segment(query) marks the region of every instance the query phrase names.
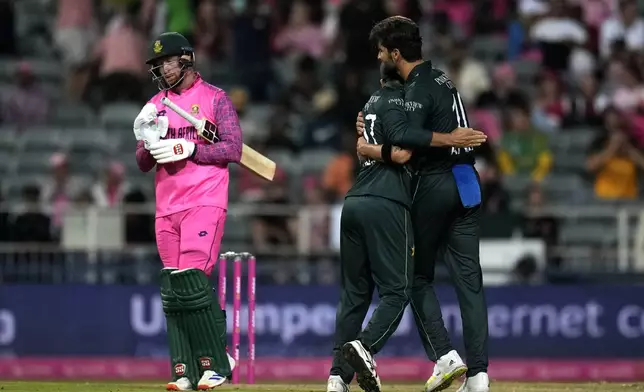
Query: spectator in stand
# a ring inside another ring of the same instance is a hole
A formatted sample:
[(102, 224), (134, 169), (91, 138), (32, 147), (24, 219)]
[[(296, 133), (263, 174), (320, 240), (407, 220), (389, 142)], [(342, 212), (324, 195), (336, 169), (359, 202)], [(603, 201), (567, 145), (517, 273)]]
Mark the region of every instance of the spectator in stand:
[(375, 69), (375, 63), (374, 61), (376, 53), (372, 48), (365, 40), (374, 24), (379, 21), (387, 17), (387, 15), (380, 1), (368, 0), (348, 0), (344, 4), (340, 13), (339, 24), (340, 28), (335, 41), (330, 48), (336, 51), (331, 57), (338, 59), (344, 59), (344, 66), (351, 69)]
[(644, 154), (636, 148), (630, 136), (630, 125), (621, 112), (614, 108), (608, 108), (604, 115), (604, 130), (591, 145), (586, 164), (587, 171), (594, 176), (594, 191), (597, 198), (607, 200), (635, 200), (638, 196), (638, 173), (644, 169)]
[(614, 6), (617, 2), (617, 0), (569, 0), (569, 2), (581, 7), (582, 19), (588, 30), (592, 43), (591, 47), (596, 54), (599, 46), (599, 33), (602, 23), (612, 16)]
[(640, 51), (644, 50), (644, 19), (638, 15), (638, 8), (636, 0), (619, 0), (619, 9), (617, 15), (604, 21), (601, 26), (600, 32), (599, 47), (602, 58), (607, 59), (612, 55), (613, 44), (619, 40), (623, 40), (627, 49), (633, 51)]
[(64, 154), (60, 153), (56, 153), (50, 158), (50, 162), (52, 170), (51, 177), (44, 185), (40, 193), (42, 203), (44, 208), (50, 208), (51, 212), (52, 224), (55, 229), (59, 229), (62, 223), (63, 214), (68, 206), (84, 186), (81, 182), (70, 177), (68, 157)]
[(483, 64), (470, 55), (467, 49), (467, 41), (464, 39), (454, 39), (450, 45), (447, 56), (447, 62), (445, 66), (437, 65), (439, 68), (443, 69), (458, 88), (463, 103), (467, 106), (475, 104), (476, 98), (490, 89), (491, 85), (490, 79), (487, 70)]
[(576, 92), (572, 95), (569, 103), (570, 107), (568, 115), (564, 119), (563, 128), (581, 125), (587, 125), (594, 126), (601, 125), (602, 120), (597, 107), (597, 98), (599, 87), (597, 78), (594, 73), (587, 73), (576, 79)]
[(180, 33), (190, 42), (196, 42), (194, 35), (195, 27), (195, 20), (193, 4), (195, 2), (183, 0), (161, 0), (164, 4), (165, 8), (166, 26), (167, 28), (163, 31), (171, 31)]
[(199, 61), (199, 65), (205, 67), (211, 63), (228, 59), (231, 48), (230, 28), (227, 20), (225, 17), (225, 10), (223, 6), (215, 0), (202, 0), (198, 7), (195, 28), (195, 39), (196, 37), (195, 53)]
[(272, 83), (274, 78), (271, 68), (265, 65), (271, 63), (271, 41), (272, 27), (269, 15), (270, 7), (261, 0), (248, 0), (244, 10), (235, 16), (232, 22), (232, 38), (233, 64), (241, 76), (240, 82), (244, 83), (245, 87), (249, 89), (252, 100), (265, 102), (268, 98), (268, 86)]
[(309, 56), (315, 59), (321, 58), (325, 53), (327, 44), (320, 24), (320, 20), (314, 17), (312, 6), (310, 2), (300, 0), (296, 0), (291, 5), (288, 21), (287, 25), (283, 27), (276, 37), (274, 43), (274, 49), (280, 53), (290, 56)]
[(90, 74), (88, 66), (90, 56), (96, 37), (93, 0), (57, 0), (57, 18), (54, 33), (54, 39), (56, 46), (62, 57), (63, 65), (68, 75), (66, 82), (66, 91), (69, 99), (76, 100), (81, 99), (89, 80)]
[(94, 51), (95, 60), (99, 65), (99, 74), (102, 90), (104, 103), (119, 101), (131, 101), (138, 102), (144, 100), (143, 91), (144, 76), (148, 73), (145, 65), (146, 41), (142, 31), (138, 27), (134, 8), (121, 9), (110, 21), (105, 34)]
[[(445, 12), (448, 16), (451, 23), (459, 28), (465, 36), (471, 36), (472, 32), (475, 7), (470, 0), (438, 0), (434, 2), (434, 10), (438, 12)], [(459, 84), (459, 91), (462, 87)]]
[(321, 90), (323, 86), (318, 76), (318, 64), (312, 57), (304, 57), (298, 63), (297, 71), (294, 80), (283, 93), (281, 99), (285, 101), (292, 112), (309, 120), (314, 111), (313, 100), (316, 94)]
[(477, 35), (505, 34), (507, 27), (507, 18), (509, 17), (510, 7), (509, 1), (505, 0), (479, 0), (471, 3), (474, 8), (473, 15), (475, 26), (475, 31)]
[(617, 67), (616, 84), (611, 99), (610, 104), (614, 106), (625, 113), (630, 115), (636, 112), (644, 109), (644, 85), (642, 82), (642, 74), (636, 63), (630, 60), (616, 62)]
[(110, 162), (105, 171), (103, 179), (97, 182), (92, 186), (91, 191), (92, 197), (96, 204), (101, 207), (116, 207), (120, 205), (124, 197), (129, 190), (129, 185), (125, 180), (125, 166), (119, 162)]
[(644, 108), (644, 86), (641, 81), (641, 76), (640, 71), (636, 64), (627, 58), (620, 58), (618, 59), (612, 59), (607, 66), (606, 78), (597, 98), (596, 105), (597, 110), (603, 111), (610, 107), (615, 107), (630, 116), (639, 110)]
[(568, 69), (570, 57), (573, 51), (586, 45), (588, 38), (587, 31), (581, 22), (571, 17), (569, 8), (564, 0), (552, 0), (549, 4), (550, 10), (548, 14), (535, 23), (530, 32), (531, 39), (538, 44), (542, 53), (542, 63), (545, 68), (554, 71), (564, 71)]
[(533, 121), (536, 127), (545, 131), (557, 131), (561, 126), (565, 117), (569, 114), (570, 107), (568, 97), (564, 95), (564, 86), (562, 81), (553, 72), (545, 72), (535, 79), (536, 84), (537, 94), (533, 107)]
[(338, 88), (338, 98), (335, 107), (335, 113), (337, 117), (337, 121), (342, 124), (351, 123), (355, 118), (356, 108), (361, 108), (369, 98), (369, 95), (364, 93), (364, 74), (358, 70), (346, 69), (343, 73)]
[(21, 129), (34, 125), (44, 123), (48, 118), (50, 110), (50, 100), (42, 90), (29, 64), (25, 62), (19, 64), (15, 76), (15, 84), (6, 92), (2, 98), (2, 118), (5, 123), (18, 126)]
[(288, 107), (281, 105), (276, 105), (276, 111), (270, 120), (267, 138), (264, 141), (264, 146), (269, 149), (280, 150), (287, 150), (294, 154), (299, 152), (300, 148), (289, 135), (290, 127), (288, 122), (289, 120), (289, 116)]
[(548, 138), (544, 133), (532, 126), (530, 121), (531, 117), (530, 108), (526, 103), (508, 108), (506, 115), (506, 128), (500, 146), (498, 157), (499, 167), (504, 175), (513, 175), (526, 176), (537, 182), (541, 181), (550, 171), (553, 159), (548, 144)]
[(249, 95), (246, 89), (235, 87), (230, 90), (228, 94), (230, 99), (234, 106), (238, 116), (241, 128), (243, 131), (245, 139), (252, 140), (258, 137), (262, 132), (256, 118), (248, 116), (249, 100)]
[(502, 63), (494, 67), (493, 74), (493, 78), (492, 83), (489, 89), (480, 94), (477, 100), (476, 107), (485, 109), (501, 110), (511, 104), (519, 101), (524, 102), (527, 98), (517, 85), (517, 78), (516, 73), (511, 64), (507, 63)]

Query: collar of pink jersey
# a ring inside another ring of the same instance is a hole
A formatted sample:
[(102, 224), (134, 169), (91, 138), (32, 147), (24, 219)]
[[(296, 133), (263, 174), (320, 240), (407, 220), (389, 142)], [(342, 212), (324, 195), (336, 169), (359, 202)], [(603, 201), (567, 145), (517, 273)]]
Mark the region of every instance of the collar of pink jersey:
[(195, 79), (190, 87), (187, 88), (180, 93), (178, 94), (171, 90), (166, 90), (166, 96), (180, 96), (184, 95), (189, 92), (203, 83), (203, 80), (200, 74), (201, 73), (195, 72)]

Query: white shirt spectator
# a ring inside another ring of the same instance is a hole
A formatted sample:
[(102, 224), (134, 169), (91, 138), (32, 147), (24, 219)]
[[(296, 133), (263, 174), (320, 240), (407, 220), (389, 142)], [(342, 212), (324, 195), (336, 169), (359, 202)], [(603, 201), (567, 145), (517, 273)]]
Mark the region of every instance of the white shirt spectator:
[(611, 46), (616, 40), (624, 39), (627, 49), (634, 51), (639, 51), (644, 50), (644, 20), (641, 18), (637, 18), (630, 26), (626, 26), (620, 17), (614, 17), (605, 21), (602, 25), (600, 31), (599, 47), (601, 56), (604, 58), (608, 58), (611, 53)]
[(535, 24), (532, 29), (531, 34), (531, 38), (536, 41), (542, 42), (555, 43), (573, 42), (579, 45), (585, 44), (588, 38), (587, 33), (583, 26), (577, 21), (571, 18), (561, 17), (546, 17)]

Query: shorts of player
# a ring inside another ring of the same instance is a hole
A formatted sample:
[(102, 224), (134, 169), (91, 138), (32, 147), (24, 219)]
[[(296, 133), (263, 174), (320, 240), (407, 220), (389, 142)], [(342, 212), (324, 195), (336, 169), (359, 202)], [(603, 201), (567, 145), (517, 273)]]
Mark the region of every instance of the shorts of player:
[(202, 270), (209, 276), (217, 261), (224, 230), (226, 215), (226, 210), (212, 206), (200, 206), (166, 216), (156, 218), (155, 223), (156, 241), (160, 257), (164, 266), (181, 269), (196, 268)]

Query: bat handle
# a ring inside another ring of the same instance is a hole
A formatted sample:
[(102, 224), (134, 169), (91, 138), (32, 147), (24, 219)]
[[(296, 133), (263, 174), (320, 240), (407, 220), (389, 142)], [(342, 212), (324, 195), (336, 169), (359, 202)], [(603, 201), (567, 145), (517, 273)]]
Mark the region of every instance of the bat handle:
[(200, 126), (200, 121), (188, 113), (166, 97), (163, 97), (161, 100), (162, 103), (183, 118), (187, 121), (191, 123), (193, 126), (198, 127)]

